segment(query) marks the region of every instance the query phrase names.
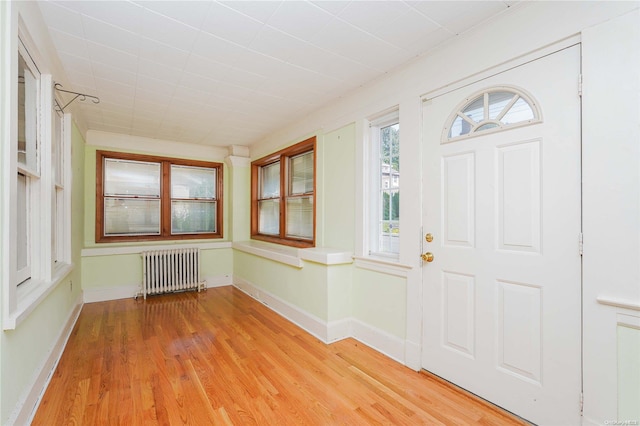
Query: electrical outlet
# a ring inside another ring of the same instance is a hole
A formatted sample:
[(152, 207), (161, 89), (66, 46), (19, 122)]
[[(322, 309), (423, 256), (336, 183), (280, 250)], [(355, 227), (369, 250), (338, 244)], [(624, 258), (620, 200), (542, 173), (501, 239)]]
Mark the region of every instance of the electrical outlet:
[(69, 283), (70, 285), (70, 291), (73, 291), (73, 284), (71, 279)]

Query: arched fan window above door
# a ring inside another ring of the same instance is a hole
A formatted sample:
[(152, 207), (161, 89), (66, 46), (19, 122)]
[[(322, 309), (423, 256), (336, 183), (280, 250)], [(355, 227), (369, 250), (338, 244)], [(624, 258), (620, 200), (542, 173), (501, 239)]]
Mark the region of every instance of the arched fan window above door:
[(502, 86), (486, 89), (464, 100), (449, 118), (443, 132), (442, 143), (446, 143), (456, 140), (490, 132), (500, 131), (509, 128), (526, 125), (542, 121), (541, 114), (534, 99), (522, 90), (511, 87)]

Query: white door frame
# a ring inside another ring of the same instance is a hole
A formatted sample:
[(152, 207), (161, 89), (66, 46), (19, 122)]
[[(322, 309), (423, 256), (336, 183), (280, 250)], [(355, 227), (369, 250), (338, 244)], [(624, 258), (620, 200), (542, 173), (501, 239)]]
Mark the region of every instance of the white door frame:
[[(422, 327), (423, 316), (422, 269), (413, 273), (412, 279), (407, 281), (406, 327), (407, 333), (405, 347), (405, 365), (417, 371), (421, 369)], [(522, 55), (483, 71), (435, 89), (420, 96), (422, 103), (426, 102), (436, 97), (459, 89), (535, 60), (581, 43), (581, 35), (577, 34), (552, 44)], [(423, 200), (422, 190), (420, 202), (420, 230), (421, 252), (414, 254), (419, 257), (426, 247), (423, 238)], [(415, 140), (422, 141), (422, 129), (420, 124), (420, 136)], [(420, 155), (420, 170), (422, 170), (422, 159)]]

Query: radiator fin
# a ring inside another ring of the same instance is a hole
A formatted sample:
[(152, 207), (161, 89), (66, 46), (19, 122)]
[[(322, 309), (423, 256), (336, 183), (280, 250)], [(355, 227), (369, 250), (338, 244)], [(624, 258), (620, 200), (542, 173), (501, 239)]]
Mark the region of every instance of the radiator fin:
[(170, 292), (176, 292), (190, 290), (196, 290), (200, 291), (204, 287), (204, 283), (200, 281), (200, 248), (182, 248), (180, 249), (154, 250), (142, 252), (143, 266), (143, 278), (142, 289), (140, 293), (146, 299), (146, 295), (160, 294)]

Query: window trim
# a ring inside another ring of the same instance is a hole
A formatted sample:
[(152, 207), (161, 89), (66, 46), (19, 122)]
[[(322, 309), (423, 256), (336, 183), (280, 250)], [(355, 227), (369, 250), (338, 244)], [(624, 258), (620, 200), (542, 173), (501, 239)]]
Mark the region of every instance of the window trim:
[[(113, 151), (97, 150), (96, 155), (96, 186), (95, 239), (96, 243), (132, 242), (147, 241), (161, 241), (191, 239), (218, 239), (223, 237), (223, 164), (219, 162), (212, 162), (160, 156)], [(104, 197), (103, 193), (104, 181), (104, 159), (112, 159), (160, 163), (161, 183), (160, 210), (160, 235), (132, 235), (104, 236)], [(172, 234), (171, 223), (171, 200), (170, 169), (171, 165), (190, 166), (216, 169), (216, 232), (210, 233), (188, 233)]]
[[(316, 247), (316, 231), (317, 182), (317, 156), (316, 137), (315, 136), (251, 162), (251, 239), (258, 240), (300, 248)], [(289, 158), (309, 152), (313, 152), (313, 192), (304, 194), (313, 196), (312, 220), (313, 234), (312, 239), (290, 237), (286, 235), (287, 214), (286, 203), (288, 197), (289, 167)], [(258, 209), (260, 178), (260, 168), (280, 161), (280, 193), (278, 199), (280, 203), (279, 232), (278, 236), (263, 234), (259, 233), (259, 213)]]
[[(390, 261), (398, 261), (400, 252), (381, 251), (379, 242), (380, 238), (379, 224), (382, 220), (381, 215), (381, 207), (383, 203), (383, 199), (382, 192), (393, 188), (385, 188), (381, 179), (381, 165), (380, 142), (381, 144), (380, 132), (383, 128), (400, 123), (399, 107), (395, 107), (368, 119), (368, 127), (369, 133), (367, 150), (368, 152), (366, 168), (368, 177), (365, 183), (365, 188), (368, 195), (365, 207), (367, 228), (366, 229), (365, 252), (367, 256), (383, 259)], [(398, 194), (402, 191), (400, 183), (397, 189)], [(398, 139), (398, 151), (402, 140)]]
[[(539, 123), (543, 121), (542, 114), (539, 104), (536, 100), (530, 93), (523, 89), (515, 86), (504, 85), (489, 87), (479, 90), (462, 100), (450, 114), (443, 129), (440, 143), (445, 144), (511, 129)], [(502, 109), (500, 114), (496, 119), (491, 119), (487, 116), (488, 112), (487, 107), (487, 96), (499, 92), (503, 92), (510, 93), (514, 96), (509, 104)], [(533, 118), (513, 123), (506, 123), (502, 122), (502, 118), (519, 99), (523, 99), (530, 108), (533, 114)], [(464, 110), (475, 101), (483, 96), (485, 105), (483, 119), (477, 122), (464, 114)], [(449, 133), (453, 126), (453, 124), (459, 116), (471, 126), (470, 131), (465, 134), (454, 136), (449, 136)], [(487, 124), (493, 124), (495, 127), (484, 129), (480, 129)]]

